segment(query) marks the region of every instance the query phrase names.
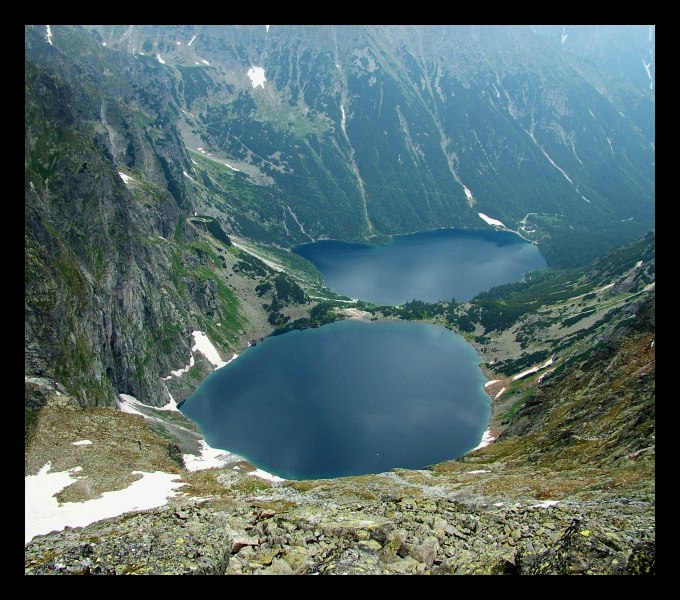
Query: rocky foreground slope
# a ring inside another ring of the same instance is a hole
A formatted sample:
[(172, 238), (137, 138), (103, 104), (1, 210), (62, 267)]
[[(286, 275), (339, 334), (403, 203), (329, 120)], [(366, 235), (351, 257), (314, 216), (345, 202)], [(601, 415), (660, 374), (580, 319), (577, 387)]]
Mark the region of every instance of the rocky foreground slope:
[[(95, 409), (86, 435), (95, 442), (86, 451), (101, 453), (91, 472), (92, 482), (109, 470), (137, 468), (181, 473), (184, 493), (162, 508), (114, 518), (85, 527), (37, 537), (25, 547), (26, 572), (32, 574), (179, 573), (252, 574), (430, 573), (567, 574), (652, 574), (655, 568), (654, 415), (655, 332), (653, 299), (643, 304), (634, 318), (585, 360), (575, 362), (537, 386), (532, 401), (521, 409), (498, 441), (461, 459), (418, 471), (397, 470), (387, 473), (329, 480), (272, 483), (248, 475), (245, 463), (189, 473), (172, 460), (166, 441), (147, 430), (138, 452), (136, 440), (142, 435), (111, 437), (124, 419), (145, 430), (143, 419), (104, 408)], [(58, 470), (75, 466), (72, 439), (83, 435), (79, 409), (63, 400), (49, 403), (40, 416), (36, 437), (40, 441), (26, 459), (39, 461), (39, 445), (65, 449)], [(87, 489), (73, 492), (75, 497), (88, 497)]]

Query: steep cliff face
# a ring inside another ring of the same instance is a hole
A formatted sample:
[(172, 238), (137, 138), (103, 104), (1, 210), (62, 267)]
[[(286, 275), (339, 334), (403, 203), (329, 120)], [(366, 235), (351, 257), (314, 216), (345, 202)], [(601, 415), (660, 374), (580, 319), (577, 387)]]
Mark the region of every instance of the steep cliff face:
[[(169, 398), (164, 377), (189, 362), (192, 330), (205, 330), (226, 358), (249, 339), (272, 330), (252, 324), (267, 318), (265, 309), (253, 310), (250, 321), (239, 316), (239, 302), (224, 281), (240, 255), (219, 225), (211, 219), (193, 223), (186, 219), (192, 213), (184, 173), (192, 165), (173, 123), (173, 87), (155, 72), (159, 63), (140, 65), (134, 58), (114, 52), (101, 61), (102, 48), (79, 28), (59, 28), (59, 47), (45, 41), (44, 27), (26, 27), (25, 122), (25, 300), (25, 371), (29, 379), (27, 404), (33, 409), (45, 402), (41, 390), (55, 388), (76, 397), (83, 406), (112, 405), (116, 393), (128, 393), (152, 405), (164, 405)], [(192, 375), (194, 384), (213, 367), (200, 362)], [(218, 261), (218, 251), (230, 256)], [(85, 50), (71, 55), (73, 47)], [(185, 398), (188, 388), (176, 400)]]
[(149, 343), (161, 343), (163, 327), (172, 322), (188, 341), (191, 324), (186, 317), (187, 301), (164, 289), (170, 268), (170, 256), (161, 239), (172, 232), (181, 215), (175, 200), (161, 188), (155, 201), (146, 206), (137, 201), (122, 179), (104, 141), (105, 135), (85, 128), (77, 113), (79, 100), (67, 82), (27, 62), (26, 95), (26, 195), (25, 216), (26, 248), (26, 373), (54, 378), (86, 405), (111, 404), (114, 390), (140, 395), (156, 405), (165, 401), (154, 381), (161, 372), (182, 363), (189, 347), (172, 343), (167, 355), (154, 357), (159, 362), (152, 367), (145, 360)]

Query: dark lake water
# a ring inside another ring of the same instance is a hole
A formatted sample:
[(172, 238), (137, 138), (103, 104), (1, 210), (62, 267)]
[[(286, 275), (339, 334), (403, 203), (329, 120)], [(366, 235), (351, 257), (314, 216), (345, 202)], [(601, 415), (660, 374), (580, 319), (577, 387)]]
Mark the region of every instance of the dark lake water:
[(526, 272), (545, 268), (547, 264), (537, 247), (508, 232), (493, 231), (438, 230), (399, 237), (384, 245), (372, 245), (327, 241), (306, 244), (296, 248), (295, 252), (315, 264), (323, 276), (325, 285), (338, 293), (357, 299), (367, 300), (379, 304), (397, 305), (413, 299), (428, 301), (450, 300), (465, 301), (493, 286), (522, 280)]
[(490, 401), (483, 388), (486, 380), (478, 366), (483, 360), (462, 337), (438, 326), (419, 323), (342, 321), (316, 329), (295, 331), (267, 339), (243, 353), (236, 361), (210, 375), (182, 406), (181, 411), (199, 425), (209, 445), (237, 453), (264, 470), (288, 479), (315, 479), (381, 472), (395, 468), (419, 468), (463, 455), (479, 443), (490, 417)]

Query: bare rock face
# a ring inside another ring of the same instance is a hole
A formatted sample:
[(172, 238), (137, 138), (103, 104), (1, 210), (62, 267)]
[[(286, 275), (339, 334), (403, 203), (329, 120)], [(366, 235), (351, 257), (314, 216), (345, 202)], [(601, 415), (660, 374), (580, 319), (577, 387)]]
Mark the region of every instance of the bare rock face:
[[(29, 61), (27, 65), (26, 140), (26, 373), (62, 382), (83, 406), (112, 405), (116, 391), (128, 392), (158, 406), (168, 401), (158, 377), (186, 360), (191, 324), (190, 313), (197, 310), (189, 298), (183, 297), (170, 287), (171, 252), (159, 239), (171, 233), (180, 219), (184, 198), (158, 188), (153, 202), (140, 202), (141, 177), (128, 177), (126, 185), (101, 134), (105, 103), (86, 75), (65, 80)], [(147, 150), (160, 160), (165, 153), (183, 156), (182, 145), (171, 148), (147, 142)], [(54, 71), (70, 75), (76, 66), (64, 54), (51, 59)], [(169, 322), (176, 327), (173, 343), (159, 353), (152, 344), (163, 344), (163, 330)], [(27, 42), (28, 56), (36, 61), (47, 60), (38, 46)], [(179, 179), (168, 167), (165, 183), (167, 189), (183, 179), (179, 168)], [(113, 138), (117, 126), (129, 132), (130, 127), (104, 122)], [(93, 129), (88, 118), (101, 124)], [(93, 111), (100, 103), (103, 111)]]

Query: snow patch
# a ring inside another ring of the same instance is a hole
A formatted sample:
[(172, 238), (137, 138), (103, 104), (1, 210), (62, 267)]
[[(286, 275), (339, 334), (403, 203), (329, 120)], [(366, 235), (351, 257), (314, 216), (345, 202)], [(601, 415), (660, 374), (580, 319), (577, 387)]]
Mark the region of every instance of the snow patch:
[(179, 378), (184, 374), (188, 372), (190, 368), (194, 366), (195, 363), (193, 353), (190, 353), (190, 359), (189, 364), (184, 367), (177, 370), (172, 370), (170, 375)]
[(588, 109), (588, 111), (592, 118), (596, 120), (596, 118), (592, 111), (593, 110)]
[(250, 78), (253, 88), (260, 86), (264, 89), (264, 84), (266, 81), (265, 75), (265, 71), (263, 67), (253, 66), (247, 71), (247, 76)]
[(103, 41), (105, 42), (102, 42), (102, 46), (105, 47), (106, 47), (107, 43), (108, 42)]
[(483, 448), (487, 446), (497, 439), (491, 434), (490, 429), (487, 429), (484, 433), (480, 442), (476, 447), (471, 450), (472, 451)]
[(80, 440), (72, 443), (72, 445), (76, 446), (80, 446), (91, 445), (94, 443), (90, 440), (84, 439), (86, 440)]
[(50, 472), (51, 463), (47, 462), (36, 475), (25, 477), (25, 543), (30, 542), (35, 536), (62, 530), (66, 527), (83, 527), (101, 520), (118, 516), (127, 512), (151, 509), (165, 505), (168, 499), (177, 495), (176, 490), (186, 484), (179, 481), (180, 475), (158, 471), (151, 473), (140, 471), (131, 471), (135, 475), (143, 476), (123, 490), (104, 492), (102, 497), (83, 502), (69, 502), (60, 504), (54, 496), (77, 480), (83, 478), (73, 476), (83, 468), (77, 467), (61, 472)]
[(266, 31), (266, 33), (268, 33), (270, 26), (271, 25), (265, 25)]
[(501, 380), (491, 380), (484, 384), (484, 386), (485, 388), (490, 386), (495, 383), (499, 382)]
[(191, 46), (194, 41), (195, 40), (197, 36), (195, 34), (191, 39), (188, 44), (188, 46)]
[(573, 181), (572, 180), (562, 168), (558, 166), (541, 145), (539, 147), (546, 158), (565, 178), (567, 181), (573, 185)]
[(135, 180), (131, 177), (122, 172), (118, 172), (119, 175), (125, 184), (127, 185), (132, 181), (134, 181)]
[(652, 64), (651, 60), (649, 63), (645, 63), (644, 59), (642, 59), (642, 63), (645, 70), (650, 81), (650, 90), (653, 90), (653, 79), (650, 70)]
[(182, 42), (180, 41), (176, 41), (176, 45), (178, 46), (182, 44)]
[(345, 110), (343, 105), (341, 103), (340, 107), (341, 111), (341, 127), (347, 138), (346, 129), (346, 115)]
[(168, 411), (179, 412), (179, 410), (177, 406), (177, 404), (173, 396), (168, 391), (169, 398), (169, 402), (165, 405), (161, 407), (156, 407), (158, 411), (159, 410)]
[(539, 377), (537, 381), (539, 383), (548, 375), (556, 370), (557, 369), (551, 369), (547, 371), (540, 376)]
[(213, 448), (207, 444), (204, 440), (199, 440), (201, 450), (199, 455), (189, 454), (184, 454), (183, 458), (185, 466), (189, 471), (194, 471), (203, 470), (211, 468), (220, 468), (233, 462), (241, 460), (241, 457), (224, 450)]
[(531, 508), (549, 508), (556, 505), (560, 501), (554, 500), (546, 500), (546, 501), (533, 505), (531, 505)]
[(590, 203), (590, 200), (583, 195), (581, 193), (581, 198), (585, 200), (586, 202)]
[(503, 393), (506, 389), (504, 386), (495, 396), (494, 399), (498, 399)]
[(643, 265), (643, 261), (641, 260), (636, 263), (635, 268), (639, 268)]
[[(479, 212), (481, 213), (478, 213), (479, 217), (484, 220), (487, 224), (496, 226), (505, 227), (506, 227), (501, 221), (492, 218), (483, 213)], [(467, 188), (465, 188), (467, 193)]]
[(163, 59), (159, 53), (158, 55), (157, 53), (156, 58), (160, 64), (166, 64), (166, 63)]
[(143, 413), (136, 409), (134, 405), (141, 404), (136, 398), (130, 395), (124, 394), (118, 394), (120, 399), (117, 406), (118, 410), (125, 413), (139, 415), (145, 417)]
[(551, 365), (554, 361), (554, 357), (549, 358), (543, 365), (531, 368), (516, 375), (512, 377), (512, 381), (515, 381), (545, 368)]
[(265, 264), (271, 268), (278, 272), (285, 272), (285, 269), (280, 265), (269, 260), (265, 258), (253, 251), (249, 248), (237, 242), (236, 243), (232, 238), (232, 242), (235, 247), (257, 258)]
[(481, 469), (483, 470), (476, 470), (468, 471), (467, 474), (480, 474), (489, 473), (492, 471)]
[(258, 468), (254, 471), (248, 472), (247, 475), (252, 476), (258, 477), (262, 479), (277, 483), (278, 482), (282, 482), (287, 480), (269, 473)]
[(194, 339), (194, 344), (192, 347), (192, 351), (199, 351), (215, 368), (215, 370), (224, 366), (237, 358), (238, 356), (235, 352), (233, 356), (228, 362), (223, 361), (220, 356), (219, 353), (206, 334), (200, 331), (193, 331), (192, 335)]
[(52, 38), (52, 34), (51, 30), (50, 25), (46, 25), (46, 37), (45, 35), (47, 42), (51, 45), (53, 45)]
[(201, 62), (204, 64), (209, 66), (209, 62), (207, 60), (203, 59), (201, 59)]
[(232, 166), (229, 164), (225, 162), (224, 161), (224, 166), (228, 167), (228, 168), (237, 172), (242, 172), (241, 170), (237, 168)]
[(464, 189), (465, 194), (469, 205), (472, 206), (474, 201), (474, 197), (471, 191), (465, 185), (461, 183)]
[(196, 182), (195, 181), (186, 171), (183, 171), (183, 175), (192, 181)]

